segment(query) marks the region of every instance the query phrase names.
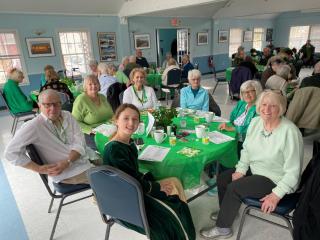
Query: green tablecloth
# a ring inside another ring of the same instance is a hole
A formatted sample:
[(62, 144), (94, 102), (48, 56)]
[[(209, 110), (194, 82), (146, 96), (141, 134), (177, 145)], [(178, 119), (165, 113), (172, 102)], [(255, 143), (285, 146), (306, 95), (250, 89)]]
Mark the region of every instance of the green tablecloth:
[[(226, 81), (230, 82), (231, 80), (232, 71), (234, 68), (235, 67), (230, 67), (226, 69), (226, 74), (225, 72), (226, 80)], [(260, 65), (256, 65), (256, 67), (259, 72), (263, 72), (265, 67), (266, 66)]]
[[(158, 180), (169, 177), (176, 177), (180, 179), (185, 189), (188, 189), (194, 187), (200, 183), (200, 176), (205, 166), (209, 163), (218, 160), (223, 166), (230, 167), (234, 167), (238, 160), (237, 155), (237, 142), (236, 140), (220, 144), (209, 143), (208, 145), (202, 144), (202, 142), (196, 140), (195, 134), (191, 134), (185, 138), (189, 141), (185, 142), (178, 140), (176, 146), (172, 147), (168, 154), (162, 162), (139, 161), (139, 166), (142, 172), (146, 169), (152, 173), (155, 177)], [(100, 133), (97, 133), (95, 137), (96, 144), (99, 152), (103, 154), (104, 147), (108, 140), (108, 138)], [(188, 147), (201, 150), (197, 156), (191, 157), (187, 157), (177, 153), (180, 150), (185, 147)], [(144, 148), (148, 145), (159, 145), (165, 147), (170, 147), (168, 138), (161, 144), (157, 144), (150, 136), (148, 137), (142, 136), (145, 144)], [(195, 124), (192, 118), (187, 118), (187, 129), (194, 129)], [(210, 124), (210, 130), (216, 130), (219, 123), (214, 122)], [(228, 135), (234, 137), (236, 136), (236, 132), (222, 132)], [(179, 126), (179, 120), (178, 118), (173, 121)], [(204, 123), (204, 119), (202, 117), (199, 122)]]
[[(71, 86), (73, 87), (69, 87), (69, 89), (73, 95), (74, 97), (75, 98), (82, 93), (82, 91), (78, 91), (75, 86)], [(30, 96), (30, 97), (34, 102), (38, 102), (38, 99), (39, 91), (31, 91)]]
[(147, 83), (148, 85), (153, 87), (156, 86), (160, 86), (162, 81), (162, 75), (157, 73), (153, 73), (155, 74), (147, 74)]

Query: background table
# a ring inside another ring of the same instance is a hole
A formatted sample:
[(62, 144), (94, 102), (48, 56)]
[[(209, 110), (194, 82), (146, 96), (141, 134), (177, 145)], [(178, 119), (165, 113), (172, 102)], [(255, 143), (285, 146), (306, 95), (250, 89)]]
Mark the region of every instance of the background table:
[[(159, 162), (143, 161), (139, 160), (139, 166), (144, 173), (146, 169), (151, 172), (157, 180), (169, 177), (176, 177), (180, 179), (185, 189), (188, 189), (196, 186), (200, 184), (200, 177), (203, 170), (206, 165), (216, 160), (225, 167), (234, 167), (238, 160), (237, 153), (237, 141), (235, 140), (221, 144), (215, 144), (210, 142), (208, 145), (202, 144), (201, 140), (197, 142), (195, 134), (191, 134), (185, 138), (189, 140), (187, 142), (183, 142), (177, 139), (177, 143), (176, 146), (172, 147), (163, 161)], [(100, 153), (103, 153), (104, 147), (108, 140), (108, 138), (100, 133), (97, 133), (95, 137), (97, 148)], [(184, 147), (188, 147), (200, 150), (199, 154), (193, 157), (189, 157), (176, 153)], [(157, 145), (165, 147), (170, 147), (168, 137), (166, 139), (162, 144), (157, 144), (153, 138), (143, 135), (143, 138), (145, 145), (143, 149), (148, 145)], [(195, 124), (192, 117), (187, 117), (187, 129), (194, 129)], [(218, 123), (212, 122), (209, 127), (211, 131), (217, 129)], [(222, 132), (234, 138), (236, 136), (236, 132)], [(179, 118), (177, 118), (173, 120), (179, 127)], [(200, 117), (200, 122), (204, 124), (204, 119)]]
[(147, 74), (147, 78), (146, 80), (149, 86), (153, 87), (156, 86), (160, 86), (162, 82), (162, 75), (157, 73), (153, 73), (151, 74)]

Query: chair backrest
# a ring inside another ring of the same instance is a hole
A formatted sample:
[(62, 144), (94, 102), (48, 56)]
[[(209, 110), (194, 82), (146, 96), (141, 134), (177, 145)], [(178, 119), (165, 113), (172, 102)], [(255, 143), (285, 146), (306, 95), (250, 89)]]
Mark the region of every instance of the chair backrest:
[[(44, 163), (40, 157), (34, 145), (32, 144), (26, 146), (26, 150), (29, 156), (32, 161), (39, 165), (44, 165)], [(44, 184), (50, 195), (53, 195), (53, 193), (49, 185), (48, 180), (48, 176), (45, 174), (39, 174)]]
[(167, 85), (178, 84), (180, 84), (181, 80), (181, 70), (177, 68), (175, 68), (170, 70), (169, 70), (167, 74)]
[(230, 86), (233, 94), (237, 93), (238, 95), (240, 92), (240, 88), (243, 82), (248, 81), (246, 80), (251, 80), (252, 78), (253, 77), (250, 69), (246, 67), (240, 66), (232, 70), (231, 80), (230, 82)]
[(126, 88), (125, 84), (117, 82), (109, 86), (109, 87), (107, 91), (107, 99), (113, 110), (114, 113), (118, 107), (119, 107), (120, 103), (119, 97), (120, 93), (124, 91)]
[(0, 92), (0, 94), (3, 101), (7, 110), (8, 110), (11, 115), (13, 115), (11, 112), (10, 108), (6, 100), (6, 98), (4, 93), (1, 89)]
[(150, 232), (145, 210), (143, 192), (141, 186), (137, 180), (120, 170), (110, 166), (102, 166), (89, 169), (87, 172), (89, 181), (96, 198), (100, 212), (104, 220), (106, 221), (106, 215), (118, 220), (122, 220), (135, 225), (144, 229), (147, 237), (150, 237)]

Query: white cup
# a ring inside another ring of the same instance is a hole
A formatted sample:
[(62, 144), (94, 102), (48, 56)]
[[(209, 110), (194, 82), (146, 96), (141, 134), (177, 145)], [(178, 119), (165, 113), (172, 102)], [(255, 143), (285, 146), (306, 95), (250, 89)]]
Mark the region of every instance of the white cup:
[(163, 130), (155, 130), (154, 133), (154, 138), (157, 144), (160, 144), (166, 139), (167, 135)]
[(201, 138), (205, 135), (206, 129), (207, 128), (203, 125), (198, 125), (194, 127), (196, 128), (195, 129), (197, 138)]
[(208, 123), (212, 122), (213, 118), (215, 115), (213, 112), (207, 112), (205, 115), (206, 122)]
[(143, 135), (145, 131), (145, 124), (142, 122), (140, 122), (137, 129), (135, 133), (139, 135)]

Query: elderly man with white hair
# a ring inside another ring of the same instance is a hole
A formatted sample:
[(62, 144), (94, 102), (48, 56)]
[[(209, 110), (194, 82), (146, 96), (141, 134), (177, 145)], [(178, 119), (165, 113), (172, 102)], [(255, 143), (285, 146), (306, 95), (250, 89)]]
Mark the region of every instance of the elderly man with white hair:
[[(42, 174), (47, 174), (53, 181), (57, 183), (61, 182), (69, 184), (75, 184), (88, 183), (85, 171), (91, 167), (89, 160), (89, 152), (86, 146), (84, 136), (79, 126), (76, 121), (69, 112), (61, 110), (61, 101), (58, 93), (55, 90), (49, 89), (40, 93), (39, 98), (39, 107), (41, 112), (38, 116), (24, 124), (15, 135), (6, 148), (5, 153), (5, 158), (14, 165), (20, 166)], [(26, 153), (26, 146), (32, 144), (34, 145), (45, 164), (39, 165), (31, 160)]]
[(98, 73), (99, 71), (98, 77), (100, 85), (100, 93), (106, 96), (107, 96), (107, 92), (109, 87), (113, 84), (117, 82), (117, 80), (114, 76), (110, 75), (110, 71), (113, 67), (113, 64), (99, 63), (98, 68)]
[(316, 65), (315, 63), (313, 75), (308, 77), (304, 78), (301, 83), (300, 88), (307, 87), (319, 87), (320, 89), (320, 60)]
[(126, 65), (124, 70), (122, 71), (125, 73), (128, 78), (130, 78), (130, 72), (131, 74), (132, 69), (137, 68), (138, 68), (141, 66), (137, 64), (136, 61), (136, 56), (132, 55), (130, 56), (129, 57), (129, 63)]
[(201, 87), (200, 83), (201, 79), (201, 73), (198, 69), (193, 69), (188, 72), (188, 80), (190, 84), (190, 86), (185, 87), (181, 89), (180, 104), (181, 108), (185, 108), (198, 110), (207, 111), (209, 110), (209, 96), (207, 90)]

